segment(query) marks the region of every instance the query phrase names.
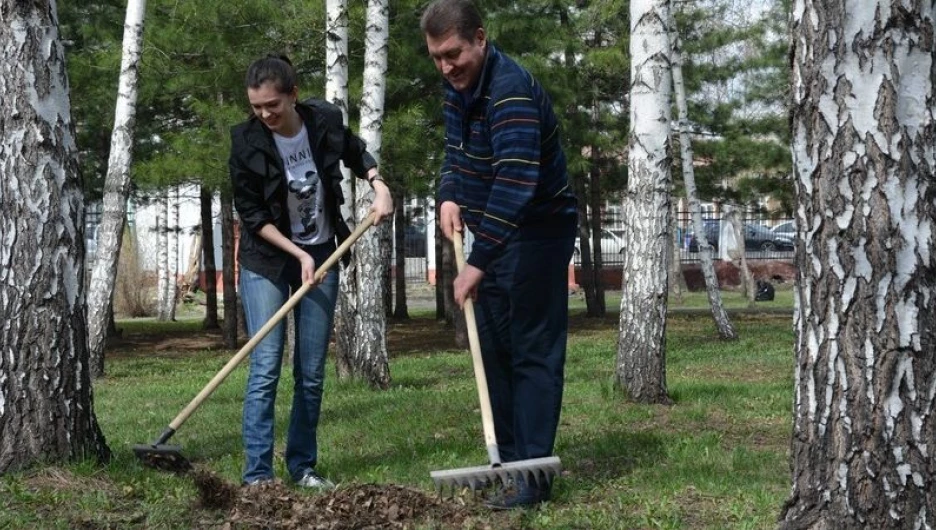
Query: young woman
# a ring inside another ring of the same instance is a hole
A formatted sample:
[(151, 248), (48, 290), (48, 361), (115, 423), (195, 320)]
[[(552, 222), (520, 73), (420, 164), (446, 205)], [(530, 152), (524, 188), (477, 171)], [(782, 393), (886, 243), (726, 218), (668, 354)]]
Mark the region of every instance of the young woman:
[[(247, 95), (254, 115), (232, 129), (229, 165), (235, 204), (241, 223), (239, 251), (240, 289), (249, 335), (256, 333), (303, 283), (313, 282), (316, 265), (322, 263), (351, 232), (339, 216), (339, 206), (344, 200), (340, 186), (342, 161), (358, 177), (367, 180), (375, 192), (371, 210), (378, 224), (393, 212), (392, 197), (363, 141), (344, 126), (339, 108), (319, 99), (299, 102), (296, 74), (288, 58), (281, 56), (268, 56), (251, 63), (246, 76)], [(300, 486), (323, 489), (334, 487), (331, 482), (317, 473), (317, 429), (323, 389), (325, 360), (339, 286), (337, 268), (333, 268), (315, 288), (310, 290), (294, 308), (295, 333), (293, 362), (294, 392), (285, 453), (286, 466), (291, 479)], [(274, 405), (285, 340), (285, 326), (282, 322), (263, 339), (252, 352), (243, 413), (243, 439), (247, 459), (242, 481), (252, 485), (273, 479)]]

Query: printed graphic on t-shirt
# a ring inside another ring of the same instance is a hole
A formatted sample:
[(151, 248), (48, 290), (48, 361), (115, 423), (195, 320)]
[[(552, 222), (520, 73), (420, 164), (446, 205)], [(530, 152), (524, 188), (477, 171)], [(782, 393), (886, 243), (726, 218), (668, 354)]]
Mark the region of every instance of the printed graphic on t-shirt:
[(318, 231), (316, 219), (323, 213), (323, 208), (318, 200), (319, 195), (318, 191), (320, 180), (315, 170), (307, 171), (302, 179), (290, 180), (288, 186), (292, 200), (289, 202), (294, 202), (301, 230), (293, 235), (303, 240), (315, 237)]
[(309, 145), (307, 132), (304, 126), (299, 134), (291, 138), (275, 135), (274, 137), (285, 167), (287, 176), (288, 204), (293, 241), (302, 244), (317, 244), (328, 240), (332, 235), (328, 216), (326, 212), (322, 184)]

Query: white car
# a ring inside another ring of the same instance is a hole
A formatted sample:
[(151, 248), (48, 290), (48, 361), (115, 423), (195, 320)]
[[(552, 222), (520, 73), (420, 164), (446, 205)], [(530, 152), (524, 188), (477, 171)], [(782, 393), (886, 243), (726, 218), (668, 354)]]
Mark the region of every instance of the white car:
[[(604, 228), (602, 229), (601, 248), (602, 255), (618, 255), (624, 253), (624, 249), (623, 240), (612, 232)], [(574, 256), (577, 260), (581, 253), (580, 239), (577, 237), (575, 241)]]

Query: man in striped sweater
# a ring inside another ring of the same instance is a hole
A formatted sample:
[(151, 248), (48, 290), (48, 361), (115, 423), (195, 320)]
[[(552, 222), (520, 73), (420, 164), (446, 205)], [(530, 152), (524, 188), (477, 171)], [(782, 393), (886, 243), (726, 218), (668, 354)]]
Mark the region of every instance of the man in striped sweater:
[[(553, 450), (561, 406), (568, 323), (567, 267), (572, 255), (577, 222), (576, 200), (569, 184), (565, 158), (560, 141), (559, 124), (544, 88), (524, 69), (489, 42), (477, 7), (469, 0), (435, 0), (424, 12), (420, 23), (431, 56), (444, 79), (445, 152), (438, 191), (439, 219), (446, 238), (467, 227), (475, 237), (465, 268), (454, 281), (455, 299), (460, 307), (469, 296), (475, 299), (480, 342), (493, 410), (495, 431), (504, 462), (551, 456)], [(503, 509), (533, 505), (549, 499), (550, 485), (519, 481), (517, 487), (487, 501), (491, 507)]]

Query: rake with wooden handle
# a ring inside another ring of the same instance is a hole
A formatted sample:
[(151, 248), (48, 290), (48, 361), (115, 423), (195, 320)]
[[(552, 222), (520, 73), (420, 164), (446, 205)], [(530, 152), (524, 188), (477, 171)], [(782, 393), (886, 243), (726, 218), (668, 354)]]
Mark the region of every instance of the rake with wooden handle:
[[(184, 409), (170, 422), (168, 426), (152, 444), (138, 444), (133, 446), (133, 451), (144, 465), (164, 470), (181, 472), (191, 469), (191, 464), (181, 453), (181, 446), (165, 444), (189, 417), (214, 391), (239, 364), (251, 353), (254, 348), (288, 313), (314, 285), (310, 282), (302, 285), (284, 304), (225, 365)], [(374, 222), (375, 218), (371, 213), (347, 238), (316, 270), (315, 277), (317, 283), (323, 279), (330, 268), (335, 265), (348, 250)]]
[[(522, 479), (522, 481), (547, 484), (562, 471), (560, 458), (553, 456), (502, 463), (494, 429), (492, 409), (481, 352), (472, 298), (468, 297), (463, 306), (481, 412), (483, 433), (490, 461), (489, 465), (449, 470), (432, 471), (430, 475), (439, 491), (446, 486), (476, 489), (495, 484), (498, 480), (506, 486), (509, 479)], [(454, 234), (454, 245), (458, 272), (463, 270), (465, 263), (462, 234), (456, 230)]]

